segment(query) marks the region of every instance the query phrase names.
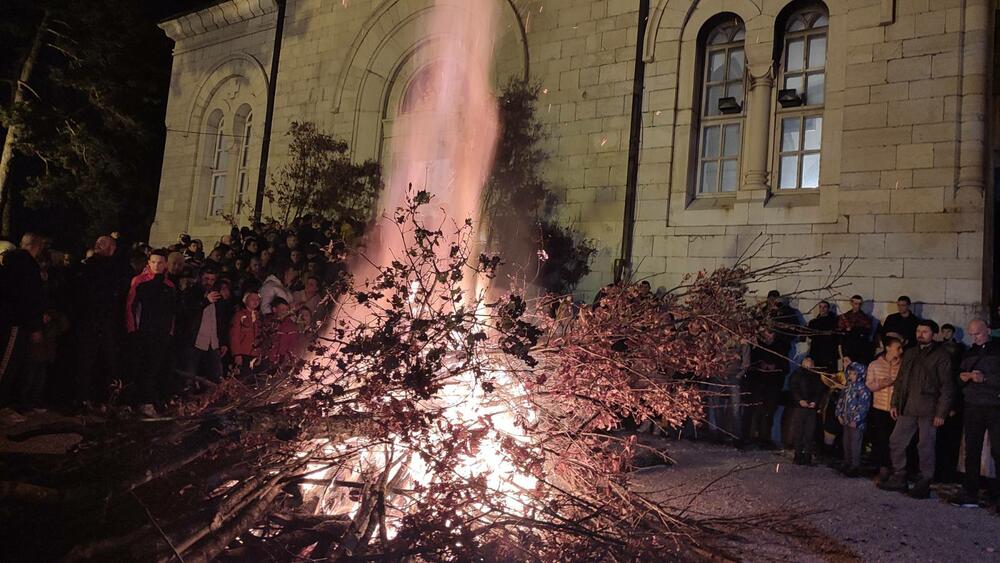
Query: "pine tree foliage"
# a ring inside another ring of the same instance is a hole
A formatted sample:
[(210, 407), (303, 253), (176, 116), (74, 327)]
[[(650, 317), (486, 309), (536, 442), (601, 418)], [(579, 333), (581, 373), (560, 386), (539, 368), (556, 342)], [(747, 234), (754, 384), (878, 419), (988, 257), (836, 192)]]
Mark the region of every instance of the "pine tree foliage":
[[(110, 0), (88, 3), (85, 9), (79, 3), (56, 0), (13, 0), (5, 5), (3, 19), (7, 27), (19, 30), (7, 39), (16, 60), (24, 55), (18, 49), (43, 20), (43, 13), (51, 14), (44, 29), (44, 46), (27, 88), (31, 92), (21, 104), (12, 105), (13, 96), (3, 98), (0, 119), (5, 130), (15, 123), (20, 129), (15, 152), (15, 171), (8, 180), (14, 205), (27, 205), (30, 215), (56, 221), (67, 239), (118, 229), (134, 237), (144, 237), (155, 208), (164, 136), (163, 118), (169, 79), (169, 41), (155, 25), (151, 7), (128, 0)], [(18, 75), (17, 62), (3, 69), (5, 77)]]

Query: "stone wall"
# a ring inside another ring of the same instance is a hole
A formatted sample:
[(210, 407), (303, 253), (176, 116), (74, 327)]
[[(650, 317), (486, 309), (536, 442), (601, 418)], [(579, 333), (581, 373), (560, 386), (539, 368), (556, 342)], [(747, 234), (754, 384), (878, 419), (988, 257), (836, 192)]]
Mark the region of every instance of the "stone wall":
[[(549, 127), (550, 178), (562, 197), (561, 217), (595, 239), (600, 249), (591, 275), (579, 289), (583, 298), (610, 281), (621, 241), (636, 42), (641, 39), (646, 67), (634, 259), (638, 276), (650, 276), (654, 286), (673, 286), (687, 273), (732, 263), (749, 248), (758, 247), (750, 261), (755, 266), (823, 252), (805, 274), (776, 283), (785, 293), (825, 284), (825, 277), (849, 263), (841, 294), (862, 293), (881, 317), (899, 294), (908, 294), (919, 304), (918, 312), (945, 322), (962, 322), (979, 311), (982, 295), (983, 207), (986, 81), (992, 11), (986, 0), (855, 0), (830, 2), (820, 189), (804, 194), (777, 194), (770, 188), (775, 167), (776, 86), (772, 66), (777, 20), (794, 3), (783, 0), (654, 0), (646, 36), (638, 39), (638, 2), (631, 0), (495, 0), (501, 15), (494, 80), (498, 86), (510, 77), (529, 77), (543, 87), (538, 114)], [(423, 27), (432, 0), (289, 0), (272, 133), (271, 171), (281, 164), (287, 149), (286, 132), (291, 121), (313, 121), (349, 141), (356, 159), (385, 159), (403, 90), (425, 64)], [(171, 129), (200, 130), (210, 105), (248, 100), (262, 119), (274, 21), (272, 0), (226, 0), (200, 29), (182, 18), (163, 26), (178, 43), (167, 120)], [(728, 197), (693, 198), (689, 168), (698, 75), (698, 35), (705, 23), (724, 12), (744, 21), (749, 75), (739, 191)], [(196, 236), (215, 236), (228, 228), (200, 215), (200, 147), (197, 133), (169, 133), (154, 240), (164, 243), (185, 228)], [(245, 77), (236, 93), (215, 83)], [(807, 310), (819, 295), (807, 295), (797, 305)]]
[[(675, 0), (658, 4), (646, 47), (647, 83), (636, 252), (640, 275), (653, 276), (653, 285), (673, 286), (685, 273), (732, 263), (749, 248), (758, 249), (749, 263), (756, 267), (803, 255), (828, 254), (810, 265), (812, 272), (773, 284), (786, 293), (824, 285), (829, 274), (849, 264), (838, 299), (843, 305), (853, 292), (870, 299), (877, 317), (893, 311), (896, 297), (906, 293), (918, 304), (918, 312), (943, 322), (961, 323), (980, 312), (982, 292), (983, 204), (983, 135), (987, 9), (973, 2), (927, 0), (829, 2), (829, 40), (820, 189), (808, 194), (776, 194), (767, 186), (775, 168), (774, 85), (766, 74), (773, 57), (776, 19), (789, 2), (704, 0), (697, 2)], [(753, 112), (757, 88), (766, 92), (772, 115), (748, 113), (742, 155), (743, 182), (735, 196), (702, 202), (690, 196), (689, 162), (697, 39), (699, 27), (720, 11), (738, 15), (746, 24), (748, 65), (751, 77), (747, 102)], [(797, 305), (806, 311), (823, 295), (805, 295)]]

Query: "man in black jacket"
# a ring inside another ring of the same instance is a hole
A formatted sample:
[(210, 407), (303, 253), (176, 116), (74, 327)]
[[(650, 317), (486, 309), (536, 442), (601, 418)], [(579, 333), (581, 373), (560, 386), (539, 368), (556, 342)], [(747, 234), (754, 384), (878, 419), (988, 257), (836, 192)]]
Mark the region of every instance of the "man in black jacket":
[(951, 373), (951, 359), (946, 349), (933, 339), (938, 327), (932, 320), (920, 320), (916, 329), (917, 346), (904, 352), (901, 363), (898, 377), (893, 387), (890, 414), (897, 421), (890, 439), (890, 447), (893, 467), (895, 471), (891, 478), (879, 485), (884, 489), (903, 491), (907, 490), (906, 475), (906, 450), (915, 434), (919, 434), (918, 446), (920, 477), (910, 493), (915, 498), (928, 498), (935, 467), (935, 452), (936, 430), (943, 425), (951, 407), (955, 393), (955, 388)]
[(888, 315), (883, 324), (881, 334), (883, 337), (888, 336), (895, 336), (902, 339), (904, 343), (904, 348), (909, 349), (917, 345), (916, 332), (920, 319), (911, 311), (912, 303), (910, 298), (906, 295), (898, 297), (897, 302), (898, 312)]
[(32, 233), (26, 233), (22, 238), (20, 248), (5, 253), (0, 268), (0, 347), (0, 404), (20, 403), (24, 398), (21, 393), (33, 386), (25, 378), (31, 378), (35, 370), (28, 369), (30, 347), (41, 345), (43, 337), (42, 331), (44, 307), (44, 297), (43, 282), (38, 261), (44, 250), (44, 239)]
[(753, 347), (750, 354), (750, 363), (743, 386), (744, 397), (744, 407), (742, 417), (742, 438), (745, 445), (752, 444), (765, 449), (775, 449), (775, 445), (771, 438), (771, 432), (775, 412), (778, 406), (788, 367), (788, 361), (785, 356), (774, 349), (775, 343), (779, 341), (774, 332), (764, 329), (758, 340), (758, 345)]
[(153, 403), (162, 400), (170, 375), (170, 359), (169, 352), (174, 331), (177, 303), (174, 285), (166, 276), (166, 264), (167, 250), (156, 250), (151, 253), (144, 271), (133, 278), (126, 302), (126, 328), (130, 336), (133, 358), (132, 375), (136, 383), (136, 400), (141, 406), (142, 412), (148, 416), (155, 416), (156, 412)]
[(817, 316), (808, 322), (808, 329), (807, 333), (810, 343), (809, 353), (817, 368), (826, 371), (836, 371), (837, 363), (837, 335), (838, 317), (831, 310), (830, 304), (826, 301), (821, 301), (817, 306)]
[(100, 236), (94, 245), (94, 254), (81, 264), (73, 277), (73, 321), (77, 347), (76, 398), (79, 403), (89, 401), (93, 392), (93, 381), (95, 377), (100, 380), (101, 396), (109, 389), (109, 382), (122, 379), (123, 372), (120, 358), (124, 333), (121, 318), (131, 278), (131, 269), (125, 260), (116, 257), (116, 240), (109, 236)]
[(222, 375), (222, 357), (226, 354), (228, 346), (228, 327), (232, 317), (233, 311), (218, 289), (218, 271), (206, 267), (201, 273), (198, 284), (188, 289), (182, 296), (182, 325), (179, 330), (179, 348), (183, 356), (181, 365), (185, 376), (190, 378), (195, 376), (206, 377), (213, 381), (218, 381)]
[[(972, 338), (973, 345), (965, 354), (960, 365), (960, 377), (965, 406), (964, 427), (966, 453), (963, 492), (951, 502), (961, 505), (977, 505), (978, 501), (982, 452), (986, 432), (990, 436), (990, 451), (996, 467), (1000, 470), (1000, 349), (990, 337), (990, 330), (984, 321), (977, 319), (970, 322), (967, 328), (968, 335)], [(994, 479), (989, 495), (989, 502), (1000, 509), (1000, 479)]]
[(815, 366), (814, 360), (810, 357), (802, 360), (801, 366), (790, 376), (789, 387), (791, 398), (791, 407), (792, 427), (795, 438), (795, 454), (794, 463), (802, 465), (813, 465), (812, 458), (816, 443), (815, 436), (817, 419), (819, 406), (827, 388), (822, 381), (819, 374), (814, 370)]

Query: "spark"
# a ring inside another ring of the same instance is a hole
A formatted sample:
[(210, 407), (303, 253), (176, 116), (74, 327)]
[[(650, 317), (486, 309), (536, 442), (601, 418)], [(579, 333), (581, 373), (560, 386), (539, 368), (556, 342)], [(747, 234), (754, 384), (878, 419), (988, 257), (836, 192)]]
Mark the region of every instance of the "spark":
[(549, 93), (549, 89), (548, 88), (544, 88), (542, 91), (543, 94), (547, 94)]

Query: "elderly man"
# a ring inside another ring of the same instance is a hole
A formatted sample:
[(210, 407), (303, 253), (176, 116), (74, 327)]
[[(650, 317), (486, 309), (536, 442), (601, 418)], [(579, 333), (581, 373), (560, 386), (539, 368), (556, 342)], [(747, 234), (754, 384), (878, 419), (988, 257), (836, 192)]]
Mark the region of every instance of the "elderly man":
[[(74, 296), (72, 313), (77, 345), (76, 400), (81, 403), (89, 402), (95, 396), (103, 398), (110, 388), (110, 382), (123, 379), (123, 372), (121, 358), (124, 333), (121, 318), (130, 284), (131, 272), (127, 262), (116, 257), (117, 241), (109, 236), (101, 236), (95, 242), (93, 255), (87, 258), (73, 275), (72, 286)], [(93, 382), (97, 378), (100, 383), (96, 396)]]
[[(972, 347), (966, 352), (960, 364), (959, 373), (965, 405), (964, 432), (966, 451), (963, 490), (952, 502), (959, 505), (974, 506), (978, 504), (981, 462), (984, 438), (988, 431), (990, 442), (990, 451), (996, 466), (1000, 469), (1000, 349), (990, 337), (990, 329), (984, 321), (977, 319), (968, 323), (967, 332), (973, 343)], [(989, 495), (989, 503), (1000, 509), (1000, 481), (994, 480)]]
[(937, 323), (930, 320), (920, 320), (915, 330), (917, 346), (904, 351), (898, 377), (893, 387), (890, 414), (897, 421), (890, 439), (892, 463), (895, 473), (887, 480), (878, 484), (883, 489), (903, 492), (907, 490), (906, 471), (906, 451), (914, 435), (918, 434), (918, 447), (920, 476), (910, 493), (913, 498), (928, 498), (935, 467), (936, 429), (942, 426), (951, 408), (956, 388), (951, 373), (951, 358), (941, 343), (933, 341), (938, 329)]
[(44, 306), (43, 282), (38, 261), (45, 249), (44, 238), (28, 232), (21, 239), (20, 248), (3, 253), (3, 263), (0, 269), (0, 347), (0, 403), (20, 403), (24, 401), (23, 393), (32, 387), (32, 382), (24, 379), (30, 378), (33, 371), (28, 369), (28, 353), (31, 346), (41, 344)]

